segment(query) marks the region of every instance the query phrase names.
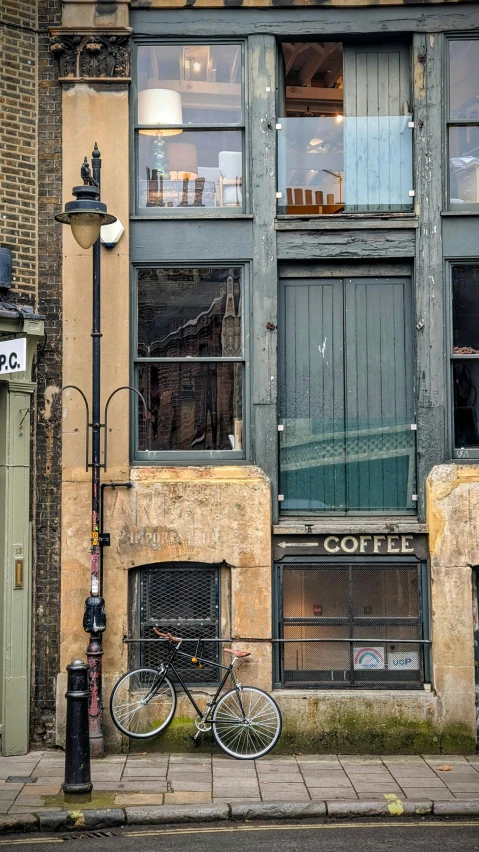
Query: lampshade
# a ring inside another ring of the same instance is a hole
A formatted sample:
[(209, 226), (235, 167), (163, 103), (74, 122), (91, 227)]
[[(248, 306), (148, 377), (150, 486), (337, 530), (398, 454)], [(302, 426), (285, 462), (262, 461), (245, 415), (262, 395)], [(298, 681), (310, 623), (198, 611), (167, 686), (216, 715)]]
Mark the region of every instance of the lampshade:
[(170, 173), (172, 179), (184, 180), (187, 177), (194, 179), (198, 176), (197, 149), (195, 145), (190, 143), (176, 142), (167, 142), (167, 151)]
[(179, 125), (183, 124), (181, 94), (173, 90), (157, 88), (149, 88), (139, 92), (138, 99), (138, 118), (139, 124), (156, 126), (154, 130), (142, 130), (141, 133), (147, 135), (160, 135), (165, 136), (178, 134), (182, 130), (170, 129), (161, 129), (158, 125)]

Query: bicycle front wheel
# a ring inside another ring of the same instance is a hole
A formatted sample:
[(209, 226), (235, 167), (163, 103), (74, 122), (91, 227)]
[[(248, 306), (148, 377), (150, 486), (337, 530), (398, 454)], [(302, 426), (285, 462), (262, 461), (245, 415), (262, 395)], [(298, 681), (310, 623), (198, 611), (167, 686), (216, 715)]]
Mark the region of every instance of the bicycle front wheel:
[(273, 749), (281, 734), (282, 722), (280, 710), (276, 703), (269, 694), (255, 687), (243, 687), (229, 691), (222, 696), (215, 708), (212, 721), (212, 728), (215, 741), (224, 752), (233, 757), (240, 759), (253, 759), (261, 757)]
[(145, 739), (155, 736), (167, 727), (173, 717), (176, 707), (176, 693), (173, 685), (168, 678), (164, 677), (160, 687), (156, 689), (156, 684), (161, 676), (158, 669), (145, 667), (133, 670), (122, 676), (113, 689), (110, 701), (110, 710), (112, 719), (117, 728), (124, 734), (132, 738)]

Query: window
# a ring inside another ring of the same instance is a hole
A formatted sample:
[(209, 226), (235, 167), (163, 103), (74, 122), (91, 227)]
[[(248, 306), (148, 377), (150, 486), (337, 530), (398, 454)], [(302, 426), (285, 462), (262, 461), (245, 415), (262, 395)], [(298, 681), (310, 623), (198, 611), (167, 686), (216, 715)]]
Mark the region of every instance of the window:
[(309, 564), (285, 564), (277, 567), (280, 594), (278, 636), (286, 641), (280, 645), (278, 656), (280, 682), (283, 687), (316, 688), (320, 687), (407, 688), (420, 687), (424, 681), (424, 663), (423, 646), (414, 640), (423, 640), (421, 588), (425, 580), (425, 566), (415, 564), (383, 563), (317, 563)]
[(412, 143), (412, 117), (409, 113), (410, 89), (409, 46), (400, 43), (357, 45), (334, 42), (283, 43), (280, 56), (280, 97), (278, 127), (278, 213), (294, 215), (319, 215), (358, 212), (409, 212), (413, 206)]
[[(139, 612), (139, 638), (153, 638), (152, 627), (157, 626), (164, 632), (171, 632), (185, 638), (216, 639), (219, 635), (219, 570), (217, 566), (193, 563), (157, 564), (144, 567), (139, 570), (139, 592), (138, 596)], [(201, 670), (179, 656), (174, 663), (186, 683), (211, 683), (218, 680), (218, 670), (206, 665)], [(165, 643), (140, 643), (140, 656), (139, 665), (155, 665), (164, 660), (167, 649)], [(202, 646), (202, 657), (219, 663), (217, 643), (209, 642)], [(181, 650), (194, 651), (194, 643), (186, 643)]]
[(280, 424), (280, 487), (282, 512), (327, 512), (331, 513), (386, 512), (411, 513), (415, 511), (415, 426), (414, 422), (411, 283), (410, 278), (309, 278), (307, 267), (303, 277), (281, 278), (280, 297)]
[(452, 363), (453, 411), (454, 455), (458, 457), (466, 455), (479, 456), (479, 430), (478, 426), (479, 400), (478, 392), (479, 388), (479, 264), (465, 264), (452, 264)]
[(448, 121), (449, 163), (449, 205), (452, 210), (477, 210), (479, 206), (479, 103), (477, 96), (479, 81), (479, 39), (464, 39), (452, 39), (448, 42), (449, 60), (449, 88)]
[(198, 44), (155, 44), (137, 46), (137, 83), (138, 95), (136, 119), (138, 210), (166, 214), (211, 212), (216, 209), (234, 212), (243, 211), (243, 145), (244, 123), (243, 90), (243, 44)]
[(243, 270), (237, 267), (173, 268), (160, 267), (137, 269), (137, 334), (135, 366), (136, 386), (144, 397), (148, 411), (146, 418), (142, 405), (138, 406), (137, 450), (139, 459), (177, 458), (187, 453), (194, 457), (212, 460), (219, 457), (244, 458), (243, 418), (244, 400)]

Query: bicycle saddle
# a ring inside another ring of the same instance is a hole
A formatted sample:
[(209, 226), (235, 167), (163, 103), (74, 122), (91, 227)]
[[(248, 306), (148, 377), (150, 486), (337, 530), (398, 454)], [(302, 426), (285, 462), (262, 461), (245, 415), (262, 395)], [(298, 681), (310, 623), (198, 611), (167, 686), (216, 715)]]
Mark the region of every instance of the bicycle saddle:
[(223, 650), (227, 653), (228, 653), (238, 658), (245, 657), (251, 655), (251, 652), (232, 650), (234, 649), (224, 648)]

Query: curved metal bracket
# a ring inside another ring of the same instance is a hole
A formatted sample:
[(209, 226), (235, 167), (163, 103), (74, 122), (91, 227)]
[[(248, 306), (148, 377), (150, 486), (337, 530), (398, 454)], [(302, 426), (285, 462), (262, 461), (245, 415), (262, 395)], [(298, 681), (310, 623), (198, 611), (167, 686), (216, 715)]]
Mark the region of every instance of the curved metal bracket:
[(148, 410), (143, 395), (135, 388), (131, 386), (121, 386), (111, 393), (105, 405), (105, 417), (104, 454), (103, 470), (107, 471), (107, 453), (108, 431), (107, 426), (108, 408), (111, 400), (119, 391), (128, 390), (137, 394), (144, 406), (146, 416), (148, 416)]
[(90, 418), (88, 402), (84, 393), (77, 385), (68, 385), (61, 388), (55, 396), (51, 407), (52, 413), (56, 408), (57, 403), (65, 390), (74, 389), (78, 391), (82, 397), (84, 401), (86, 409), (86, 465), (85, 470), (89, 471), (89, 438)]

